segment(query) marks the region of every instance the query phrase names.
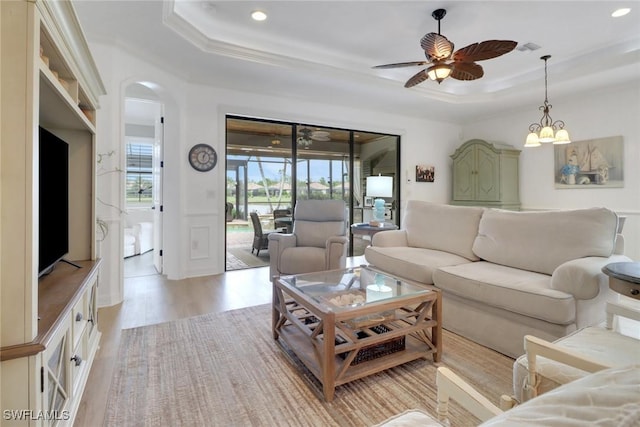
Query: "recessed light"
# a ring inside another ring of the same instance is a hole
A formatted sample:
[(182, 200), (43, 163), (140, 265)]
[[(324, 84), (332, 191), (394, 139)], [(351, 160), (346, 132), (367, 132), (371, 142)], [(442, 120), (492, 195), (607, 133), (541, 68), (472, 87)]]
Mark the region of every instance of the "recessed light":
[(631, 9), (629, 8), (621, 8), (616, 10), (610, 15), (613, 17), (620, 17), (626, 15), (630, 12)]
[(263, 21), (267, 19), (267, 16), (265, 12), (258, 10), (251, 12), (251, 17), (256, 21)]

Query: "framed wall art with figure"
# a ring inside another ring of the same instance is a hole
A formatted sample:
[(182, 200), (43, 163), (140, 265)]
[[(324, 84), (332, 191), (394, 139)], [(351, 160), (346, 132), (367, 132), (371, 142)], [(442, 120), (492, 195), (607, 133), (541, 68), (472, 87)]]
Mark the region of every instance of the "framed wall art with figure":
[(416, 165), (416, 182), (434, 182), (435, 176), (435, 166)]

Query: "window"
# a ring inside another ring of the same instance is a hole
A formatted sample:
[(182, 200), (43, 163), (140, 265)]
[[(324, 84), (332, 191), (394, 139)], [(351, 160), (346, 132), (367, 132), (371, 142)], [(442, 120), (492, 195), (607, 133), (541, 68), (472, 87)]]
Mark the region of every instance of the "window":
[(141, 139), (136, 139), (126, 144), (126, 148), (127, 152), (126, 157), (126, 202), (127, 207), (148, 207), (152, 206), (153, 196), (152, 190), (153, 176), (153, 141), (146, 142)]

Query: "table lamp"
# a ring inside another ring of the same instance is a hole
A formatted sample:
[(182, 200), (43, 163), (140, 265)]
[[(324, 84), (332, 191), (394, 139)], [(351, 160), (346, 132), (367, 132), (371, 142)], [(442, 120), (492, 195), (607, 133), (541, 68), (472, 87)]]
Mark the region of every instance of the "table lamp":
[(373, 219), (381, 223), (384, 222), (385, 201), (382, 197), (393, 197), (393, 177), (379, 176), (371, 176), (366, 178), (366, 186), (367, 196), (375, 197), (373, 211)]

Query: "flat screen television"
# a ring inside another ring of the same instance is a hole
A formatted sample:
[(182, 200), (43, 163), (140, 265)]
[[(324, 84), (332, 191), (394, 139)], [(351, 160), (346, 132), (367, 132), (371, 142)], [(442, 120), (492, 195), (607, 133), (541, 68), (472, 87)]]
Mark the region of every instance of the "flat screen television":
[(40, 126), (39, 133), (39, 227), (38, 277), (50, 273), (56, 265), (69, 251), (69, 147), (66, 142)]

